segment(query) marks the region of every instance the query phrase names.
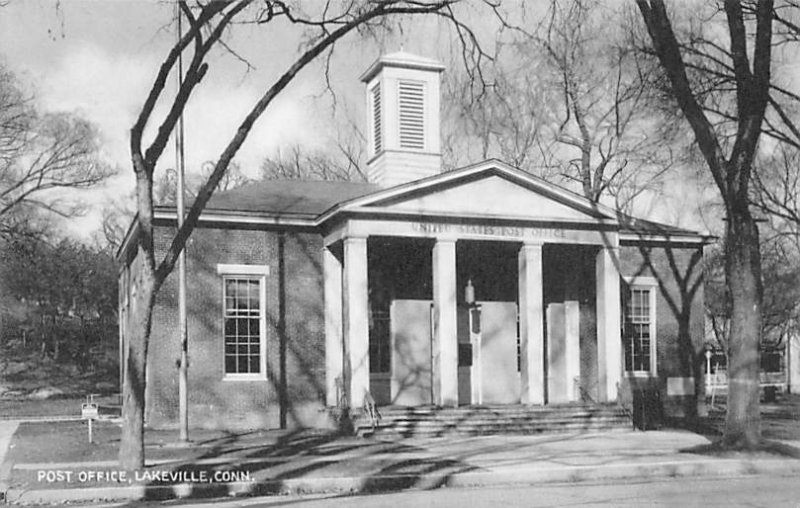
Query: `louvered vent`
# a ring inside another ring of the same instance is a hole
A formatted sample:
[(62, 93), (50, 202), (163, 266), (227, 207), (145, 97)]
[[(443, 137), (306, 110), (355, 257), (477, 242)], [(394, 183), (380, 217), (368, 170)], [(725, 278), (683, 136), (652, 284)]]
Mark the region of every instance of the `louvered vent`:
[(373, 130), (374, 152), (376, 155), (381, 151), (382, 147), (381, 111), (381, 102), (380, 83), (372, 89), (372, 102)]
[(424, 115), (425, 105), (425, 93), (424, 83), (408, 81), (399, 81), (399, 140), (401, 148), (420, 149), (425, 149)]

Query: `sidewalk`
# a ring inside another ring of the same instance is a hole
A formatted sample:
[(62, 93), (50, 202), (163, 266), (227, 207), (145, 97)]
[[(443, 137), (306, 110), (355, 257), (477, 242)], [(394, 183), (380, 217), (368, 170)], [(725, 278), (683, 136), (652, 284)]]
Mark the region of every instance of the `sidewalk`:
[[(730, 476), (751, 474), (796, 475), (800, 472), (800, 460), (764, 455), (718, 458), (681, 451), (710, 442), (703, 435), (677, 430), (583, 434), (553, 434), (537, 436), (493, 436), (387, 440), (348, 438), (313, 432), (254, 432), (243, 434), (195, 433), (193, 446), (182, 448), (169, 445), (177, 432), (151, 431), (147, 433), (147, 469), (139, 475), (118, 470), (115, 458), (119, 430), (113, 425), (98, 426), (97, 441), (87, 453), (67, 452), (78, 459), (64, 459), (64, 454), (52, 450), (36, 432), (36, 424), (21, 425), (20, 434), (42, 441), (42, 449), (26, 454), (12, 448), (6, 462), (12, 461), (6, 499), (12, 503), (48, 503), (68, 501), (159, 499), (186, 497), (211, 497), (248, 494), (359, 492), (463, 486), (619, 480), (667, 477)], [(82, 430), (77, 422), (63, 423), (62, 431), (50, 439), (63, 440)]]

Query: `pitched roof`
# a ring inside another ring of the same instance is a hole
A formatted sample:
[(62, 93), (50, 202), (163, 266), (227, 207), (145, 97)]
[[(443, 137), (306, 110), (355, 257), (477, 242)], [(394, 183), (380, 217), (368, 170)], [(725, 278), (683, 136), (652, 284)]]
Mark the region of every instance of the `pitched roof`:
[[(380, 186), (368, 183), (333, 181), (269, 180), (248, 184), (228, 191), (216, 192), (212, 197), (206, 207), (206, 211), (216, 211), (307, 216), (311, 218), (315, 218), (337, 204), (378, 191)], [(175, 207), (162, 207), (167, 210)]]
[(637, 218), (620, 212), (617, 216), (621, 232), (628, 233), (646, 235), (660, 235), (671, 236), (675, 235), (688, 236), (707, 236), (692, 230), (681, 228), (652, 221)]
[[(443, 182), (458, 181), (473, 174), (487, 174), (492, 171), (500, 172), (509, 177), (523, 178), (559, 194), (561, 198), (577, 202), (586, 199), (563, 188), (495, 160), (489, 161), (439, 174), (428, 178), (386, 189), (375, 184), (360, 182), (285, 180), (271, 180), (251, 183), (235, 189), (215, 193), (207, 205), (205, 211), (229, 216), (270, 217), (302, 220), (314, 225), (343, 209), (380, 201), (396, 194), (404, 195), (428, 187), (434, 188)], [(707, 238), (707, 234), (634, 217), (594, 204), (597, 211), (607, 217), (616, 219), (622, 233), (643, 238), (647, 236)], [(173, 215), (175, 206), (158, 206), (155, 211)]]

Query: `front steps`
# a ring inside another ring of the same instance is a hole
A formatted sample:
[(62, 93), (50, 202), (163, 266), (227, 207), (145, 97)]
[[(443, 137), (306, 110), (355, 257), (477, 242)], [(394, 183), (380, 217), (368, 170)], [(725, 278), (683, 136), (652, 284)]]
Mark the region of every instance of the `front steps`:
[(633, 427), (628, 411), (615, 405), (524, 406), (473, 406), (453, 408), (384, 406), (377, 408), (382, 417), (374, 429), (368, 418), (362, 415), (355, 421), (355, 431), (358, 436), (393, 437), (430, 437), (511, 434), (533, 434), (563, 432), (583, 432), (629, 430)]

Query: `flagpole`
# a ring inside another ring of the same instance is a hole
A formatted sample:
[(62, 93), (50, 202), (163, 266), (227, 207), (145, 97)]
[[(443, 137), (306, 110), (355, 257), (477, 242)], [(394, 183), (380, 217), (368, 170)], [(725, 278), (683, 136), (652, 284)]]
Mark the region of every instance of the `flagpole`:
[[(189, 443), (188, 422), (188, 340), (186, 294), (186, 244), (178, 256), (178, 303), (180, 346), (179, 382), (179, 415), (180, 443)], [(176, 138), (177, 187), (176, 192), (177, 223), (179, 230), (183, 225), (185, 216), (184, 189), (185, 166), (184, 161), (184, 123), (182, 112), (178, 120), (178, 126)], [(178, 56), (178, 90), (182, 85), (183, 76), (182, 59), (182, 51)], [(182, 35), (181, 13), (177, 1), (177, 36), (179, 42)]]

